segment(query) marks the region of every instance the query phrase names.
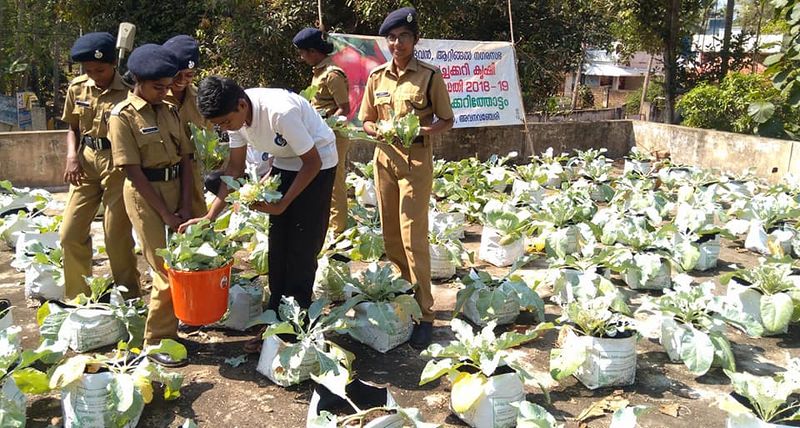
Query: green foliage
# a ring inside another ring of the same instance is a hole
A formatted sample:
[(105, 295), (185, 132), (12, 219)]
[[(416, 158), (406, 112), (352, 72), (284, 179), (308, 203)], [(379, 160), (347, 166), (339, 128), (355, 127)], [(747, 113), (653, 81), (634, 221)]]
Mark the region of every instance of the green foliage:
[(216, 132), (212, 129), (200, 128), (192, 123), (189, 124), (193, 141), (195, 145), (195, 156), (200, 159), (200, 164), (202, 169), (201, 173), (208, 173), (217, 169), (221, 168), (228, 155), (228, 146), (220, 144), (220, 139)]
[(145, 405), (153, 399), (153, 382), (164, 385), (164, 399), (173, 400), (180, 397), (180, 389), (183, 382), (183, 374), (168, 371), (161, 366), (150, 361), (146, 356), (163, 352), (176, 360), (186, 359), (187, 352), (184, 346), (172, 339), (164, 339), (156, 346), (147, 346), (142, 350), (134, 348), (123, 342), (119, 344), (116, 353), (111, 357), (98, 354), (93, 356), (80, 354), (67, 359), (52, 372), (48, 386), (53, 389), (62, 389), (69, 388), (79, 382), (85, 373), (94, 373), (99, 369), (104, 369), (111, 373), (113, 377), (108, 387), (110, 392), (106, 406), (109, 410), (106, 414), (107, 426), (123, 428), (139, 415)]
[(785, 128), (800, 125), (799, 110), (791, 106), (778, 89), (774, 88), (765, 76), (757, 74), (729, 73), (720, 85), (700, 84), (682, 97), (677, 106), (684, 118), (683, 125), (732, 132), (755, 134), (771, 137), (786, 138)]
[[(653, 77), (650, 82), (645, 99), (646, 102), (655, 103), (657, 108), (662, 109), (664, 108), (664, 99), (665, 95), (663, 79)], [(626, 113), (631, 115), (635, 114), (639, 114), (641, 106), (641, 97), (643, 88), (638, 88), (634, 90), (626, 97), (625, 104)]]
[(579, 100), (577, 108), (584, 109), (593, 109), (595, 106), (595, 101), (593, 91), (592, 93), (591, 88), (585, 85), (580, 85), (578, 89), (578, 100)]
[(496, 320), (496, 315), (501, 313), (509, 301), (513, 301), (519, 307), (533, 311), (537, 320), (544, 321), (544, 303), (540, 296), (518, 275), (514, 274), (513, 269), (522, 265), (518, 262), (507, 276), (499, 278), (493, 278), (488, 272), (471, 270), (469, 274), (460, 280), (464, 287), (458, 291), (455, 312), (462, 310), (469, 299), (475, 295), (477, 311), (483, 321)]
[(754, 414), (762, 421), (776, 423), (800, 420), (800, 402), (790, 398), (791, 395), (800, 392), (800, 359), (795, 358), (790, 361), (786, 371), (772, 377), (766, 376), (757, 376), (747, 373), (735, 373), (731, 371), (726, 371), (735, 392), (747, 399), (754, 411), (744, 406), (730, 397), (726, 397), (719, 403), (722, 409), (733, 415)]
[(164, 258), (165, 262), (170, 268), (181, 271), (195, 271), (214, 270), (232, 262), (234, 253), (238, 250), (238, 246), (225, 231), (217, 231), (209, 221), (204, 220), (199, 223), (189, 226), (184, 233), (176, 233), (171, 235), (167, 248), (157, 250), (157, 254)]

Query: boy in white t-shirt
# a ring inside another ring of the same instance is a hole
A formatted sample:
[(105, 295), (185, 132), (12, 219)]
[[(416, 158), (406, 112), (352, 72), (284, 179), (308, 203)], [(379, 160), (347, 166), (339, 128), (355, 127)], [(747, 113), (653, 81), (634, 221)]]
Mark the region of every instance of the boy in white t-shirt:
[[(282, 296), (292, 296), (305, 309), (312, 303), (312, 291), (317, 263), (317, 257), (323, 246), (327, 230), (333, 184), (338, 159), (334, 133), (305, 99), (298, 95), (282, 89), (260, 88), (243, 89), (230, 79), (214, 76), (203, 79), (198, 88), (198, 102), (201, 114), (230, 135), (230, 158), (224, 174), (239, 178), (244, 172), (248, 146), (275, 156), (270, 174), (280, 176), (282, 199), (274, 203), (258, 202), (250, 208), (271, 214), (269, 236), (269, 283), (271, 294), (267, 308), (277, 310)], [(224, 210), (228, 188), (223, 183), (205, 219), (213, 219)], [(183, 227), (201, 219), (194, 219), (184, 223)]]

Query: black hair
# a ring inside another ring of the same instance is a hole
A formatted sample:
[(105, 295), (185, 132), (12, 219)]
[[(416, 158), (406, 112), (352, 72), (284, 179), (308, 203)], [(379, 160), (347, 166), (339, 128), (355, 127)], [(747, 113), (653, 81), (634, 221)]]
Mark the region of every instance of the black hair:
[(228, 114), (236, 110), (240, 99), (246, 99), (246, 95), (243, 89), (234, 81), (228, 78), (216, 76), (210, 76), (201, 81), (198, 88), (197, 101), (200, 113), (205, 119), (221, 117)]

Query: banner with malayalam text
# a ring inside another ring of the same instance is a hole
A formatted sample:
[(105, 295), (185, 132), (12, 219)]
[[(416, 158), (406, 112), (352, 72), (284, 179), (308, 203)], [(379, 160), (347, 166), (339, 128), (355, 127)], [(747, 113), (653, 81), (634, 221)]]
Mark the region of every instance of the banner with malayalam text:
[[(438, 67), (441, 71), (449, 93), (454, 114), (454, 127), (459, 128), (516, 125), (523, 124), (524, 109), (518, 79), (513, 45), (508, 42), (492, 42), (449, 40), (421, 39), (415, 47), (415, 55), (418, 59)], [(372, 69), (386, 62), (391, 58), (385, 38), (381, 37), (341, 34), (329, 35), (336, 48), (331, 55), (334, 63), (343, 69), (348, 77), (351, 112), (349, 118), (354, 119), (360, 106), (367, 80)]]

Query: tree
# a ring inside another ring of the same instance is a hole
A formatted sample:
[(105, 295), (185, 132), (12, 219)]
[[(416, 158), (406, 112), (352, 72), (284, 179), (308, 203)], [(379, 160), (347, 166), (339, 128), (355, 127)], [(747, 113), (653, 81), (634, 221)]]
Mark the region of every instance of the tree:
[(615, 19), (612, 25), (613, 34), (624, 44), (626, 51), (644, 50), (652, 54), (662, 54), (665, 76), (666, 119), (668, 123), (675, 123), (675, 99), (681, 89), (678, 80), (679, 58), (681, 54), (681, 40), (695, 32), (700, 24), (703, 13), (715, 0), (618, 0), (609, 3), (609, 8), (615, 13)]

